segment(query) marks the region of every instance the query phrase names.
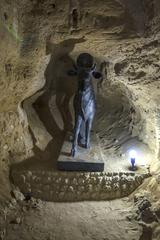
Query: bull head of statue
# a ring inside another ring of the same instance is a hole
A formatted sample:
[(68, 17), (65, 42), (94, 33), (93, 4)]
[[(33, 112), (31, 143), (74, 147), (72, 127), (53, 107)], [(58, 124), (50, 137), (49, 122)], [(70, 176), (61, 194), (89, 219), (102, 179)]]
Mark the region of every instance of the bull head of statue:
[(95, 64), (93, 56), (88, 53), (83, 53), (79, 55), (77, 59), (76, 64), (73, 65), (73, 69), (68, 71), (68, 75), (73, 76), (79, 75), (81, 72), (85, 72), (89, 73), (92, 78), (92, 75), (95, 79), (99, 79), (102, 78), (102, 74), (100, 72), (96, 71), (96, 62)]

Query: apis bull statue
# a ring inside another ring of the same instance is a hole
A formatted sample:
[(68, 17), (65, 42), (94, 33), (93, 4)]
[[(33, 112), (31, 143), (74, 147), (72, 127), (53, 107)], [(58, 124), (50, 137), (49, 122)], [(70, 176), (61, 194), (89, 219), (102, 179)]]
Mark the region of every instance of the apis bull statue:
[[(83, 53), (78, 56), (75, 66), (74, 64), (74, 66), (73, 70), (68, 71), (68, 75), (73, 76), (77, 75), (78, 82), (78, 86), (77, 90), (75, 94), (74, 101), (75, 119), (74, 132), (72, 145), (71, 152), (71, 156), (74, 157), (77, 151), (77, 146), (79, 139), (81, 139), (83, 135), (84, 137), (84, 146), (87, 150), (90, 146), (90, 133), (92, 126), (92, 124), (96, 110), (96, 103), (95, 94), (93, 86), (92, 81), (93, 78), (98, 79), (102, 79), (102, 75), (101, 73), (96, 71), (96, 64), (95, 64), (93, 56), (87, 53)], [(82, 126), (84, 126), (83, 128), (82, 130)]]

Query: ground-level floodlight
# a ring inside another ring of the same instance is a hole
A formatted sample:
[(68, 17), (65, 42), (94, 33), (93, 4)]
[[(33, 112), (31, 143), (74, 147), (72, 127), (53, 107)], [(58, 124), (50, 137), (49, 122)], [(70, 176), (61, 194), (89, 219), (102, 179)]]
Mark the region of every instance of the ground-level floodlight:
[(132, 171), (135, 171), (136, 169), (136, 165), (135, 167), (136, 163), (137, 153), (136, 151), (132, 149), (132, 150), (129, 151), (129, 155), (132, 167), (131, 166)]

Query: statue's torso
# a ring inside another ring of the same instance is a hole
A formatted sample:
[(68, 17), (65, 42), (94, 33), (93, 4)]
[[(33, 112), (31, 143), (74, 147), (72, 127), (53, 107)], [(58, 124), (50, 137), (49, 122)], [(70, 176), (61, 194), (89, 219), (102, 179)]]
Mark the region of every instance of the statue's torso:
[(78, 75), (78, 87), (77, 91), (75, 95), (74, 102), (74, 106), (76, 114), (83, 114), (81, 115), (85, 118), (83, 119), (87, 119), (90, 115), (95, 113), (96, 106), (95, 99), (95, 95), (93, 86), (92, 82), (92, 78), (90, 74), (91, 73), (83, 72)]

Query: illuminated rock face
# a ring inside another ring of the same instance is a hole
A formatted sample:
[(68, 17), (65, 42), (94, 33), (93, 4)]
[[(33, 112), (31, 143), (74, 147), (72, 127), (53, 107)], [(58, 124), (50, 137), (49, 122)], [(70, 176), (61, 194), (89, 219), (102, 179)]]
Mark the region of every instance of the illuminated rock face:
[(33, 157), (50, 161), (57, 158), (63, 141), (63, 127), (67, 132), (71, 131), (73, 122), (72, 115), (69, 111), (72, 98), (76, 88), (75, 80), (66, 76), (66, 72), (72, 65), (73, 60), (81, 52), (89, 52), (97, 58), (98, 66), (102, 71), (104, 75), (103, 89), (97, 93), (98, 110), (94, 128), (100, 139), (100, 143), (105, 157), (107, 153), (107, 149), (115, 147), (117, 149), (132, 137), (137, 137), (151, 148), (155, 154), (153, 160), (160, 156), (160, 148), (159, 91), (160, 68), (159, 55), (160, 5), (159, 1), (140, 0), (134, 1), (124, 0), (118, 1), (114, 0), (86, 1), (61, 1), (20, 1), (14, 2), (10, 0), (6, 1), (2, 0), (0, 4), (1, 27), (0, 34), (1, 43), (0, 48), (1, 55), (0, 62), (0, 138), (1, 152), (0, 161), (2, 168), (8, 172), (8, 165)]

